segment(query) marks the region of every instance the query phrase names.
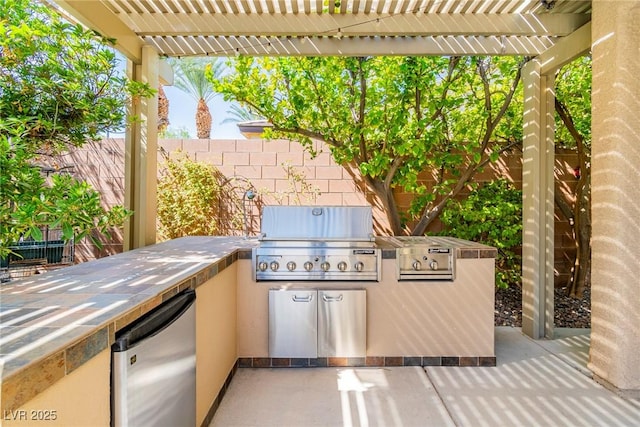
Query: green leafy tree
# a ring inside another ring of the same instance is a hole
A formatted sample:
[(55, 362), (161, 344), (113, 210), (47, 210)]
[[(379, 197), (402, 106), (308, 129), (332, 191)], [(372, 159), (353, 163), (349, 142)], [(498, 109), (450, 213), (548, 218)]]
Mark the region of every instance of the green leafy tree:
[(192, 97), (197, 103), (195, 119), (197, 138), (204, 139), (210, 138), (212, 123), (212, 117), (207, 103), (220, 94), (215, 92), (205, 76), (205, 68), (215, 78), (219, 78), (225, 70), (224, 62), (216, 58), (212, 60), (207, 58), (193, 57), (186, 58), (170, 58), (170, 63), (174, 70), (175, 77), (174, 86)]
[[(327, 143), (337, 163), (358, 168), (364, 177), (364, 184), (380, 201), (394, 234), (424, 234), (431, 222), (437, 217), (447, 201), (461, 192), (474, 175), (503, 151), (520, 142), (522, 136), (511, 129), (520, 129), (521, 116), (510, 108), (520, 81), (520, 60), (515, 58), (431, 57), (321, 57), (253, 58), (240, 56), (229, 60), (235, 71), (222, 78), (207, 74), (216, 90), (224, 95), (225, 99), (238, 102), (272, 123), (265, 136), (295, 139), (311, 150), (313, 139)], [(402, 212), (394, 197), (394, 188), (414, 196), (408, 212)], [(433, 177), (433, 184), (428, 184), (423, 178), (425, 173)]]
[(519, 286), (521, 279), (521, 256), (518, 249), (522, 246), (522, 192), (515, 189), (506, 179), (499, 179), (485, 184), (470, 193), (468, 197), (462, 200), (450, 199), (439, 218), (446, 227), (442, 234), (450, 235), (467, 240), (480, 242), (497, 248), (498, 252), (496, 259), (496, 286), (506, 288), (511, 284)]
[(162, 85), (159, 85), (158, 90), (158, 114), (157, 125), (158, 133), (161, 135), (165, 133), (170, 124), (169, 117), (169, 101), (165, 93)]
[(47, 157), (98, 139), (100, 134), (120, 126), (125, 122), (127, 106), (131, 97), (150, 96), (153, 92), (147, 85), (131, 82), (117, 74), (115, 56), (107, 41), (78, 25), (73, 25), (65, 21), (51, 9), (40, 3), (26, 0), (0, 0), (0, 257), (9, 253), (9, 246), (20, 238), (42, 238), (39, 231), (43, 226), (61, 227), (65, 239), (81, 238), (96, 230), (104, 232), (111, 226), (121, 225), (128, 214), (121, 206), (107, 211), (100, 206), (99, 194), (86, 183), (77, 181), (68, 176), (58, 176), (49, 181), (42, 177), (37, 162), (46, 162)]
[(191, 138), (189, 130), (185, 126), (181, 126), (176, 128), (172, 127), (168, 127), (167, 129), (163, 131), (160, 137), (166, 139), (187, 139)]
[(567, 286), (568, 295), (581, 297), (587, 284), (591, 265), (591, 95), (591, 56), (584, 56), (560, 69), (556, 78), (556, 140), (558, 144), (574, 149), (577, 153), (578, 163), (575, 167), (577, 178), (575, 188), (571, 191), (563, 191), (556, 187), (555, 196), (556, 203), (573, 228), (576, 248), (576, 254)]

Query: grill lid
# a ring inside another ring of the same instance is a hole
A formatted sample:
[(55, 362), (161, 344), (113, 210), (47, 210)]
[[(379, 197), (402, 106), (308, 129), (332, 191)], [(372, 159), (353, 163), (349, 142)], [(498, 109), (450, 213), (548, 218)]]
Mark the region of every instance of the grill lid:
[(313, 240), (330, 241), (374, 241), (372, 214), (372, 208), (367, 206), (265, 206), (262, 212), (261, 231), (259, 239), (265, 241), (290, 240), (309, 241)]

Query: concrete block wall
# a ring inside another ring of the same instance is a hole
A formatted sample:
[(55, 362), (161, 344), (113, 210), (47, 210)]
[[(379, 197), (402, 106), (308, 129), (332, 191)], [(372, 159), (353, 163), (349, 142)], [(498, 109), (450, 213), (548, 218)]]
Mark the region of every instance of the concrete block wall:
[[(374, 209), (374, 223), (378, 234), (389, 234), (388, 223), (382, 209), (371, 193), (363, 194), (357, 182), (362, 180), (359, 171), (337, 165), (333, 160), (327, 147), (318, 144), (313, 148), (319, 153), (314, 158), (297, 143), (286, 140), (240, 139), (236, 140), (176, 139), (159, 140), (160, 150), (170, 154), (180, 151), (187, 153), (192, 160), (213, 164), (227, 179), (235, 178), (253, 186), (260, 196), (262, 204), (314, 204), (347, 206), (352, 205), (372, 205)], [(107, 205), (124, 204), (124, 139), (105, 139), (61, 157), (61, 163), (74, 165), (77, 176), (87, 180), (102, 193)], [(566, 282), (571, 266), (569, 262), (574, 252), (574, 240), (568, 222), (558, 210), (556, 214), (555, 238), (556, 282), (559, 286)], [(480, 181), (489, 181), (499, 177), (507, 178), (521, 189), (522, 163), (521, 153), (517, 150), (501, 157), (497, 163), (488, 166), (475, 178)], [(559, 191), (572, 191), (577, 181), (573, 173), (577, 158), (571, 151), (558, 149), (556, 157), (556, 178)], [(82, 242), (77, 246), (76, 258), (80, 261), (119, 252), (122, 248), (120, 231), (116, 230), (112, 240), (104, 241), (104, 248), (100, 250), (93, 245)], [(293, 173), (301, 175), (314, 192), (292, 192), (292, 179), (288, 174), (287, 164)], [(259, 214), (255, 204), (251, 206), (250, 225), (253, 234), (260, 228), (257, 221)], [(412, 196), (398, 192), (396, 198), (401, 206), (408, 206)], [(440, 225), (436, 222), (431, 229), (436, 230)], [(424, 181), (434, 180), (428, 176), (423, 176)], [(159, 152), (159, 163), (161, 168), (162, 156)]]
[(239, 177), (248, 180), (263, 198), (265, 203), (296, 204), (296, 195), (292, 193), (292, 178), (288, 171), (288, 165), (293, 173), (302, 175), (305, 182), (315, 190), (316, 194), (297, 194), (303, 204), (312, 204), (333, 205), (368, 204), (366, 197), (358, 192), (348, 172), (334, 162), (328, 150), (317, 147), (318, 155), (312, 158), (298, 143), (282, 140), (250, 139), (252, 140), (160, 140), (159, 144), (166, 152), (175, 152), (179, 150), (187, 154), (195, 161), (212, 163), (226, 178)]

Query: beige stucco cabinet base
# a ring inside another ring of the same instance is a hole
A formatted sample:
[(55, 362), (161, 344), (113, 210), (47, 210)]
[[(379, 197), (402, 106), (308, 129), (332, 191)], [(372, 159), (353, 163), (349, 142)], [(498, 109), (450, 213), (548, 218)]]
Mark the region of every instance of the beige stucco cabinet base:
[(367, 357), (494, 357), (494, 258), (457, 259), (456, 281), (397, 281), (395, 277), (395, 259), (383, 259), (382, 280), (378, 282), (256, 282), (252, 279), (251, 260), (238, 260), (238, 357), (243, 358), (265, 358), (269, 356), (268, 341), (268, 293), (270, 289), (290, 288), (343, 289), (365, 289), (367, 293)]

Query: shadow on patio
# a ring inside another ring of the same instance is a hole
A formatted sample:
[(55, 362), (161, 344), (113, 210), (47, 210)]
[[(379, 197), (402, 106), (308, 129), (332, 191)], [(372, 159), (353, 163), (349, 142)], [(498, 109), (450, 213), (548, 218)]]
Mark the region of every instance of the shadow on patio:
[(560, 329), (556, 331), (559, 338), (552, 341), (535, 341), (524, 336), (519, 328), (496, 327), (497, 367), (449, 367), (313, 368), (239, 369), (212, 422), (211, 427), (244, 426), (393, 426), (600, 426), (636, 426), (640, 424), (640, 401), (624, 399), (607, 390), (592, 380), (586, 367), (589, 345), (589, 329)]

